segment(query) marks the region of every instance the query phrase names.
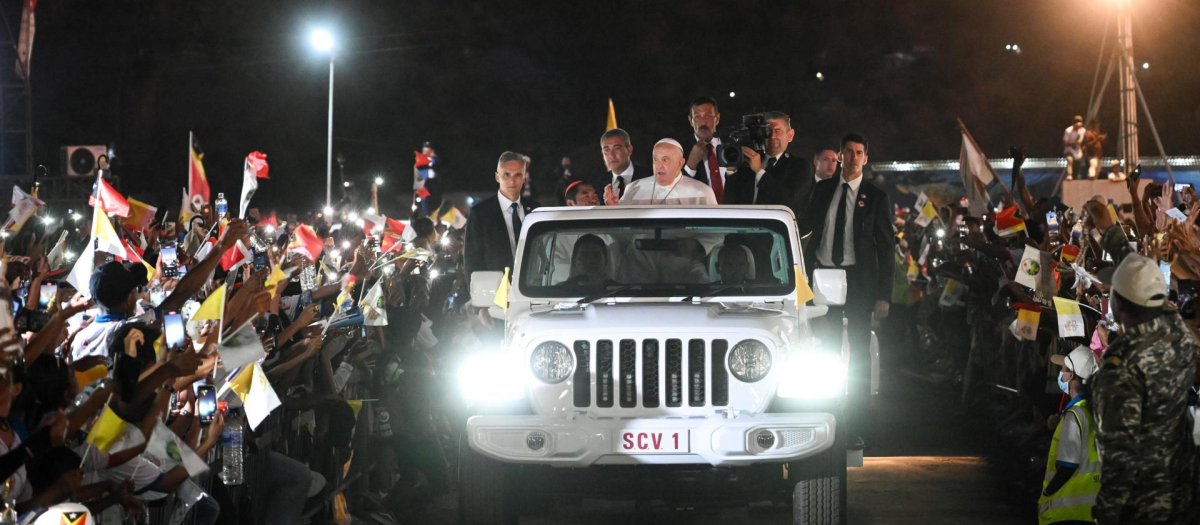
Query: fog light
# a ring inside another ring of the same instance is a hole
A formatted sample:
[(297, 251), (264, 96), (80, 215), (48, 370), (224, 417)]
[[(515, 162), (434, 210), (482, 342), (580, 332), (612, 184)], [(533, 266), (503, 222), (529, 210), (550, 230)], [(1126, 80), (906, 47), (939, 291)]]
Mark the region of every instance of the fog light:
[(756, 437), (756, 441), (759, 446), (764, 449), (768, 449), (772, 448), (775, 442), (775, 437), (772, 431), (764, 430), (758, 433)]
[(546, 439), (544, 435), (537, 432), (529, 434), (526, 439), (527, 447), (531, 450), (536, 451), (542, 449), (545, 444)]

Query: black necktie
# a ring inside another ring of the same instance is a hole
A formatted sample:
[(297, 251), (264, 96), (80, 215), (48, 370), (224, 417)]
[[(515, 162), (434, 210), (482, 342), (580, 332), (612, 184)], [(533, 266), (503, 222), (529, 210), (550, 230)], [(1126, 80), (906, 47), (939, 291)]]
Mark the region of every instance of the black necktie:
[(512, 214), (511, 219), (513, 234), (514, 245), (518, 242), (521, 231), (522, 222), (520, 216), (519, 210), (520, 210), (518, 203), (514, 202), (510, 206)]
[(776, 163), (778, 159), (776, 157), (772, 157), (768, 158), (765, 170), (770, 170)]
[(623, 195), (625, 187), (625, 182), (624, 178), (619, 175), (614, 175), (615, 180), (613, 186), (616, 191), (615, 193), (618, 197)]
[(839, 201), (836, 218), (834, 236), (832, 250), (832, 261), (835, 266), (840, 266), (844, 259), (844, 249), (846, 218), (846, 197), (849, 195), (850, 187), (848, 183), (842, 183), (842, 191), (839, 195)]

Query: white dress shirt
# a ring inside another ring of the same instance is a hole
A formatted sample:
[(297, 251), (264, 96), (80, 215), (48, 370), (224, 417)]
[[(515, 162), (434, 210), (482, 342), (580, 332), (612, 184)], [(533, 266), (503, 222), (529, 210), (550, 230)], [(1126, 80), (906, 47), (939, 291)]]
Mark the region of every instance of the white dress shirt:
[(615, 189), (618, 184), (618, 177), (624, 180), (626, 189), (628, 185), (633, 182), (634, 168), (632, 161), (630, 161), (626, 169), (618, 174), (610, 172), (612, 175), (611, 183)]
[[(850, 266), (856, 263), (854, 250), (853, 221), (857, 197), (863, 179), (861, 175), (850, 181), (838, 178), (838, 186), (835, 190), (834, 197), (828, 208), (825, 218), (821, 243), (817, 252), (817, 258), (819, 263), (824, 266), (834, 266), (832, 254), (835, 234), (836, 216), (840, 198), (846, 201), (844, 238), (843, 245), (843, 260), (841, 266)], [(845, 191), (842, 185), (844, 183), (849, 185), (849, 191)]]
[[(727, 168), (718, 166), (719, 172), (721, 178), (722, 188), (727, 188), (726, 182), (726, 176)], [(703, 169), (707, 177), (711, 173), (708, 167), (708, 157), (707, 153), (704, 159), (698, 168)], [(710, 143), (714, 149), (714, 156), (715, 154), (715, 150), (721, 145), (721, 138), (714, 136)], [(684, 169), (687, 175), (693, 178), (697, 177), (697, 170), (689, 168), (685, 163)], [(699, 137), (695, 136), (697, 142), (700, 141)], [(688, 154), (684, 154), (685, 161)]]
[(666, 186), (657, 184), (655, 177), (645, 177), (628, 185), (625, 193), (620, 198), (620, 204), (625, 205), (717, 205), (715, 195), (711, 187), (690, 177), (686, 177), (681, 174), (676, 177), (674, 182)]
[[(514, 202), (506, 198), (503, 193), (498, 191), (498, 198), (504, 220), (505, 227), (510, 241), (510, 248), (515, 255), (517, 239), (516, 235), (520, 232), (513, 232), (512, 215), (513, 211), (512, 206)], [(519, 201), (516, 201), (519, 217), (523, 223), (525, 216), (524, 206)]]

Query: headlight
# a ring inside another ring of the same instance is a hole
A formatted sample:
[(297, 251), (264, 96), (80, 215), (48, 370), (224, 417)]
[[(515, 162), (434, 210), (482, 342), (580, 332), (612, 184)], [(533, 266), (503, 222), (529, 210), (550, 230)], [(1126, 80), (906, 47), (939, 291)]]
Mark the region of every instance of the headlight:
[(766, 377), (772, 366), (771, 355), (766, 345), (756, 340), (749, 339), (740, 342), (733, 347), (728, 360), (730, 372), (740, 381), (751, 383), (756, 382)]
[(539, 344), (533, 351), (530, 358), (530, 366), (533, 373), (538, 379), (548, 384), (555, 384), (563, 381), (570, 375), (573, 365), (573, 354), (563, 343), (550, 341)]
[(822, 399), (839, 397), (845, 393), (847, 372), (846, 365), (840, 356), (830, 352), (815, 350), (802, 350), (791, 353), (779, 375), (780, 379), (778, 395), (785, 398)]
[(525, 376), (518, 359), (514, 359), (502, 352), (490, 352), (471, 356), (460, 366), (457, 376), (460, 390), (464, 398), (469, 404), (480, 403), (515, 401), (524, 397), (525, 392), (522, 380)]

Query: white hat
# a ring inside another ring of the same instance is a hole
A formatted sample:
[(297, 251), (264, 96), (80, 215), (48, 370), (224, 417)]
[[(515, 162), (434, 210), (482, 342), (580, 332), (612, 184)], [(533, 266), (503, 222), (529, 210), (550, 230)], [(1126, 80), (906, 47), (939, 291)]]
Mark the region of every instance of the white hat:
[(660, 144), (668, 144), (672, 145), (680, 150), (681, 154), (684, 153), (684, 149), (680, 143), (674, 139), (670, 138), (663, 138), (654, 145), (655, 148)]
[(1111, 279), (1104, 283), (1110, 285), (1112, 289), (1123, 298), (1137, 305), (1145, 307), (1155, 307), (1162, 306), (1167, 296), (1167, 288), (1166, 279), (1159, 265), (1155, 260), (1135, 254), (1130, 254), (1125, 257), (1113, 273)]
[(1099, 368), (1095, 355), (1087, 346), (1079, 345), (1067, 355), (1055, 355), (1050, 357), (1051, 362), (1060, 366), (1065, 364), (1068, 370), (1069, 370), (1085, 382), (1090, 379)]

